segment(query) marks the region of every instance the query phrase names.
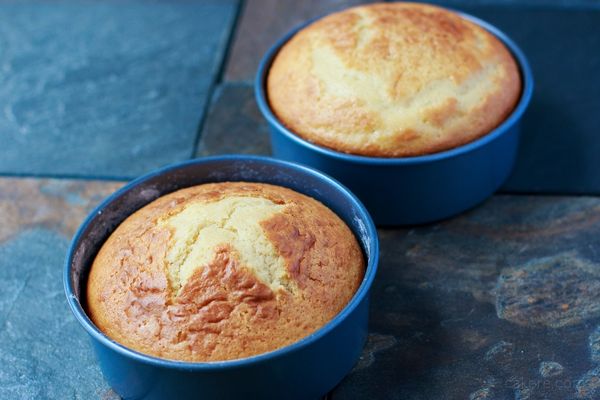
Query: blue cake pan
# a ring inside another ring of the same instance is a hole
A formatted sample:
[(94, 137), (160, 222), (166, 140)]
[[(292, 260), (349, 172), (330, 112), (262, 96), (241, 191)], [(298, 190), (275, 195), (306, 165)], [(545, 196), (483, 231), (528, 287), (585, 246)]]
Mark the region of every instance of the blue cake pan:
[(493, 194), (508, 177), (513, 167), (517, 153), (520, 131), (520, 120), (530, 101), (533, 89), (533, 78), (529, 64), (524, 54), (508, 36), (492, 25), (474, 16), (457, 12), (464, 18), (477, 24), (493, 34), (504, 43), (514, 57), (519, 67), (522, 81), (521, 97), (514, 110), (503, 123), (484, 136), (467, 144), (445, 151), (423, 156), (396, 158), (385, 158), (361, 156), (343, 153), (311, 143), (292, 132), (276, 117), (269, 104), (266, 89), (266, 82), (270, 67), (280, 48), (297, 32), (311, 22), (304, 23), (287, 33), (265, 54), (260, 64), (255, 81), (255, 95), (260, 110), (269, 126), (273, 155), (281, 159), (301, 163), (323, 171), (342, 182), (361, 199), (378, 225), (408, 225), (428, 223), (456, 215), (480, 203)]
[[(378, 237), (374, 224), (365, 208), (356, 197), (337, 181), (315, 170), (295, 164), (265, 157), (232, 155), (198, 159), (169, 166), (134, 180), (102, 202), (85, 220), (74, 237), (68, 251), (64, 273), (64, 284), (68, 302), (76, 318), (89, 335), (103, 374), (109, 385), (124, 399), (133, 399), (318, 399), (340, 382), (358, 360), (367, 336), (369, 293), (377, 268), (379, 253)], [(120, 223), (135, 211), (159, 197), (179, 189), (204, 183), (224, 181), (263, 182), (287, 187), (317, 199), (326, 205), (345, 221), (357, 237), (367, 262), (366, 273), (355, 295), (342, 311), (324, 326), (309, 336), (289, 346), (264, 354), (232, 361), (197, 363), (166, 360), (139, 353), (112, 340), (101, 332), (86, 315), (84, 300), (89, 270), (98, 251), (104, 242)]]

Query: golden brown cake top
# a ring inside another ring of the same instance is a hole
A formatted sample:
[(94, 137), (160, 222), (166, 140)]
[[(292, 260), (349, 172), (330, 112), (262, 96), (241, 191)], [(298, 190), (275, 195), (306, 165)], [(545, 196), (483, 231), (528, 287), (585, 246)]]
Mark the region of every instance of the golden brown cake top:
[(360, 6), (326, 16), (296, 33), (278, 52), (270, 69), (267, 80), (267, 94), (270, 105), (279, 120), (293, 132), (310, 141), (342, 152), (379, 157), (398, 157), (422, 155), (446, 150), (475, 140), (499, 125), (513, 110), (520, 96), (521, 84), (518, 68), (512, 56), (502, 42), (486, 30), (450, 11), (436, 6), (414, 3), (391, 3)]
[(92, 321), (112, 339), (132, 349), (162, 358), (190, 361), (211, 361), (237, 359), (274, 350), (297, 341), (318, 329), (339, 313), (355, 293), (364, 275), (365, 262), (357, 240), (345, 223), (322, 203), (286, 188), (261, 183), (227, 182), (190, 187), (159, 198), (127, 218), (106, 241), (93, 263), (88, 281), (87, 308)]

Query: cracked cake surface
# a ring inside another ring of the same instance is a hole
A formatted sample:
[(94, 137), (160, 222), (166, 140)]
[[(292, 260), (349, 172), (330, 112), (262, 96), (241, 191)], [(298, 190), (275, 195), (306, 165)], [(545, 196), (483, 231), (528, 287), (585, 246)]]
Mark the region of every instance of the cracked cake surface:
[(398, 2), (362, 5), (329, 15), (300, 30), (279, 50), (269, 70), (266, 85), (268, 101), (274, 113), (287, 128), (306, 140), (341, 152), (376, 157), (403, 157), (424, 155), (447, 150), (472, 141), (488, 133), (506, 119), (517, 104), (521, 91), (521, 79), (517, 64), (506, 46), (490, 32), (454, 12), (436, 6), (418, 3)]
[(96, 326), (112, 339), (136, 351), (163, 358), (195, 362), (238, 359), (271, 351), (297, 341), (318, 329), (339, 313), (355, 293), (364, 275), (365, 263), (359, 244), (350, 229), (336, 214), (316, 200), (286, 188), (261, 183), (225, 182), (190, 187), (161, 197), (132, 214), (110, 235), (93, 262), (87, 286), (87, 311)]

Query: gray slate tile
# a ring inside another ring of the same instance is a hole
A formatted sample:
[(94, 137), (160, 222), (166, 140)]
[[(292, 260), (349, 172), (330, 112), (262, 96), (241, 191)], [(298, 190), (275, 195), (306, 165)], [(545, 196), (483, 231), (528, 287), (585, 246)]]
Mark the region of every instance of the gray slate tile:
[(263, 55), (278, 39), (295, 26), (307, 20), (336, 11), (367, 2), (363, 0), (305, 0), (301, 1), (291, 0), (246, 0), (240, 19), (225, 72), (225, 80), (232, 81), (250, 81), (254, 79), (258, 65)]
[[(600, 376), (596, 346), (600, 321), (597, 296), (600, 283), (600, 251), (595, 244), (600, 233), (600, 199), (591, 197), (523, 196), (493, 196), (481, 206), (445, 222), (408, 229), (379, 229), (381, 255), (378, 272), (371, 291), (369, 338), (360, 361), (331, 394), (330, 399), (526, 399), (533, 400), (598, 399)], [(552, 365), (552, 373), (548, 373), (548, 365)]]
[(0, 178), (0, 243), (14, 236), (27, 229), (40, 227), (56, 231), (67, 237), (71, 237), (89, 212), (106, 197), (122, 186), (121, 182), (70, 180), (24, 178)]
[(255, 100), (252, 86), (243, 83), (237, 84), (227, 83), (218, 87), (215, 92), (200, 138), (197, 156), (204, 156), (224, 154), (249, 154), (270, 155), (271, 150), (267, 125), (259, 110)]
[(0, 399), (67, 399), (115, 398), (104, 381), (91, 349), (87, 336), (72, 315), (66, 303), (62, 282), (62, 268), (67, 245), (66, 239), (57, 233), (42, 229), (25, 230), (14, 238), (0, 245), (0, 278), (3, 288), (0, 292), (0, 385)]
[(68, 239), (91, 209), (104, 198), (119, 187), (122, 183), (73, 180), (0, 178), (0, 284), (0, 399), (94, 399), (113, 400), (118, 398), (104, 382), (85, 332), (75, 320), (67, 306), (62, 283), (62, 272)]
[(212, 82), (217, 74), (237, 8), (237, 1), (151, 2), (134, 0), (123, 2), (90, 2), (75, 0), (49, 4), (29, 1), (0, 2), (0, 142), (0, 173), (118, 177), (133, 177), (164, 164), (188, 158), (192, 155), (198, 127)]

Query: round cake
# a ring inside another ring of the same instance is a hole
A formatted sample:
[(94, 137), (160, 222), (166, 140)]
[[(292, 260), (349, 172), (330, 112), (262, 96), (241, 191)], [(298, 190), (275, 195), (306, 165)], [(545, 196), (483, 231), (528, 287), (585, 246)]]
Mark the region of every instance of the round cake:
[(339, 313), (352, 297), (362, 281), (366, 264), (359, 245), (350, 229), (336, 214), (316, 200), (286, 188), (261, 183), (225, 182), (190, 187), (161, 197), (134, 213), (118, 226), (101, 248), (92, 265), (87, 286), (87, 311), (94, 324), (109, 337), (127, 347), (149, 355), (168, 359), (198, 362), (238, 359), (271, 351), (295, 342), (317, 330)]
[(390, 3), (360, 6), (327, 16), (309, 25), (295, 34), (278, 52), (268, 73), (266, 89), (271, 109), (280, 121), (294, 133), (309, 141), (341, 152), (374, 157), (409, 157), (444, 151), (470, 142), (488, 133), (506, 119), (518, 102), (521, 91), (521, 78), (516, 62), (502, 42), (483, 28), (451, 11), (436, 6), (414, 3)]

